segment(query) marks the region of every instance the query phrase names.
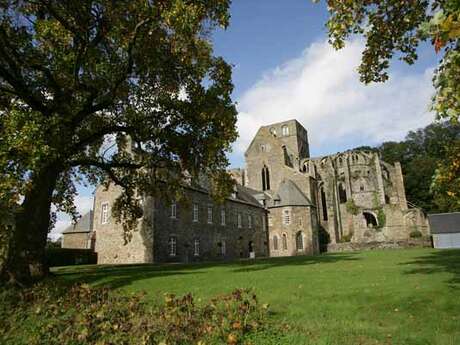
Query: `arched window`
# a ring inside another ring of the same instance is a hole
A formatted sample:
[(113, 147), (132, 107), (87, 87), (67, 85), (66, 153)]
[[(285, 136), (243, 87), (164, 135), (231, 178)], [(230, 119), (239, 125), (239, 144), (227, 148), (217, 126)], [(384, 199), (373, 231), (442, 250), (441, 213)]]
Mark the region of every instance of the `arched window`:
[(274, 250), (278, 250), (278, 239), (277, 235), (274, 235), (273, 238), (273, 248)]
[(274, 136), (276, 136), (276, 130), (273, 126), (271, 129), (270, 127), (270, 133)]
[(270, 175), (268, 167), (265, 164), (261, 171), (262, 181), (262, 189), (263, 191), (268, 190), (270, 190)]
[(366, 221), (366, 226), (369, 227), (375, 227), (379, 224), (377, 224), (377, 220), (375, 216), (372, 213), (368, 212), (363, 212), (363, 215)]
[(321, 198), (322, 208), (323, 216), (323, 220), (326, 221), (328, 220), (327, 206), (326, 201), (326, 196), (324, 190), (324, 188), (321, 188), (320, 192)]
[(303, 242), (303, 237), (302, 232), (298, 231), (296, 235), (296, 247), (297, 251), (299, 251), (303, 250), (304, 247)]
[(282, 135), (284, 136), (288, 136), (289, 134), (289, 130), (288, 126), (284, 125), (283, 127), (282, 125)]
[(303, 172), (308, 173), (309, 171), (309, 166), (308, 162), (305, 162), (303, 165), (302, 170)]
[(343, 165), (343, 161), (341, 157), (340, 159), (339, 157), (338, 162), (339, 167), (342, 167)]
[(345, 203), (347, 202), (347, 198), (346, 191), (344, 187), (343, 183), (339, 183), (338, 187), (339, 197), (340, 203)]
[(177, 254), (177, 240), (175, 236), (170, 236), (168, 242), (168, 247), (169, 255), (172, 256), (176, 256)]
[(288, 235), (284, 234), (282, 236), (282, 246), (283, 250), (287, 250), (288, 249), (287, 244), (287, 236)]

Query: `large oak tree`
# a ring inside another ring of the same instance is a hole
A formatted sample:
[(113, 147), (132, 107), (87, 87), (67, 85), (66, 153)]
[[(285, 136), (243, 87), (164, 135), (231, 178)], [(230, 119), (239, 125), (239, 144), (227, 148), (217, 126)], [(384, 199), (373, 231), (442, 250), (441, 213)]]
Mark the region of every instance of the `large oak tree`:
[(75, 183), (82, 179), (94, 184), (108, 180), (124, 188), (114, 208), (115, 214), (129, 229), (142, 214), (138, 196), (144, 193), (155, 195), (163, 191), (165, 186), (175, 188), (181, 184), (185, 171), (193, 177), (201, 173), (211, 176), (221, 190), (229, 185), (224, 171), (227, 165), (226, 152), (236, 137), (235, 125), (236, 111), (230, 97), (232, 91), (231, 68), (223, 59), (213, 56), (209, 35), (215, 26), (227, 27), (229, 19), (229, 0), (33, 0), (0, 0), (0, 209), (10, 211), (1, 219), (14, 219), (15, 227), (2, 227), (3, 250), (9, 249), (7, 259), (2, 268), (3, 280), (24, 281), (45, 275), (44, 250), (52, 218), (50, 214), (52, 203), (60, 211), (75, 213), (73, 199), (76, 193)]

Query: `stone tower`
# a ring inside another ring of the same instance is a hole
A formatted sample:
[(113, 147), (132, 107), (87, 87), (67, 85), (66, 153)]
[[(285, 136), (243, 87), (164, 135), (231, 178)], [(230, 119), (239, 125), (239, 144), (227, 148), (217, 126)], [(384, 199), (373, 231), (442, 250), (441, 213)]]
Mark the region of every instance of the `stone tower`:
[(309, 147), (307, 130), (296, 120), (290, 120), (261, 127), (252, 141), (245, 154), (246, 166), (246, 175), (245, 184), (249, 187), (258, 190), (264, 191), (277, 190), (284, 177), (292, 174), (292, 172), (299, 171), (300, 161), (309, 157)]

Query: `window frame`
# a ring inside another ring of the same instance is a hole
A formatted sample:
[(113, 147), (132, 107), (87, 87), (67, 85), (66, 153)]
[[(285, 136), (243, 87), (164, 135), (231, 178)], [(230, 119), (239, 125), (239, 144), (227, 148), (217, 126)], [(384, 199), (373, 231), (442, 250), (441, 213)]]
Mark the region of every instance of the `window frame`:
[(226, 226), (226, 212), (225, 208), (221, 208), (221, 226)]
[(195, 257), (200, 256), (200, 241), (199, 239), (195, 239), (194, 242), (194, 255)]
[[(108, 224), (109, 222), (109, 202), (105, 202), (107, 201), (101, 203), (101, 224)], [(106, 206), (106, 210), (105, 208)]]
[(208, 205), (207, 208), (207, 222), (208, 224), (212, 224), (213, 222), (213, 207), (212, 205)]
[(194, 222), (198, 222), (199, 220), (199, 205), (196, 203), (194, 203), (193, 206), (192, 217), (192, 221)]
[(241, 213), (238, 212), (237, 215), (237, 226), (238, 228), (242, 228), (242, 217)]
[(170, 210), (170, 218), (173, 219), (177, 219), (177, 204), (174, 200), (172, 203), (171, 201)]
[(171, 257), (176, 257), (177, 255), (177, 237), (175, 236), (170, 236), (168, 240), (168, 255)]

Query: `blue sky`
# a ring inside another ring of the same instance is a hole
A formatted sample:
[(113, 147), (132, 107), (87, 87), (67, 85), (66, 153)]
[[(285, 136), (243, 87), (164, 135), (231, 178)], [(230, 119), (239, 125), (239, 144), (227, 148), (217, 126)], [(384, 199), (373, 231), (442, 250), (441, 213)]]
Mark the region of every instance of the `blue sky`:
[[(384, 84), (365, 86), (359, 82), (356, 70), (364, 42), (358, 38), (351, 39), (344, 51), (336, 52), (328, 45), (325, 24), (328, 15), (324, 1), (314, 5), (311, 0), (234, 0), (231, 9), (231, 22), (227, 31), (219, 30), (212, 36), (216, 55), (222, 56), (233, 65), (234, 100), (237, 104), (239, 137), (229, 157), (232, 167), (244, 166), (244, 151), (259, 126), (292, 118), (297, 119), (308, 129), (312, 156), (324, 155), (363, 145), (375, 145), (383, 141), (402, 139), (407, 132), (424, 126), (433, 121), (434, 117), (429, 110), (430, 98), (433, 92), (431, 84), (432, 70), (437, 63), (438, 58), (429, 44), (423, 45), (419, 50), (419, 61), (412, 67), (396, 60), (391, 68), (390, 81)], [(80, 187), (76, 202), (78, 210), (82, 213), (87, 212), (92, 206), (92, 188)], [(58, 233), (71, 223), (69, 218), (59, 213), (54, 233)]]

